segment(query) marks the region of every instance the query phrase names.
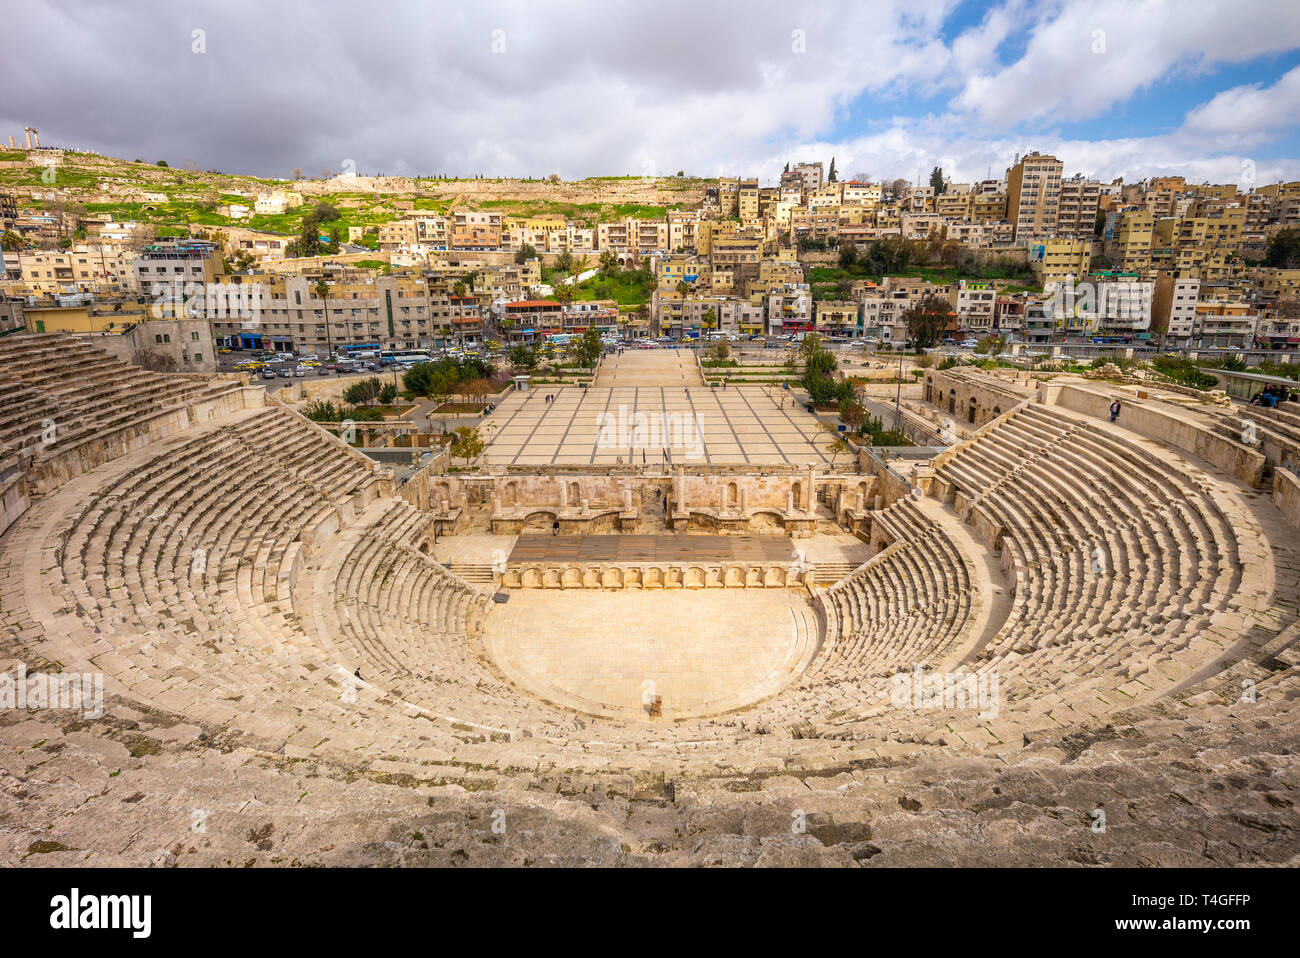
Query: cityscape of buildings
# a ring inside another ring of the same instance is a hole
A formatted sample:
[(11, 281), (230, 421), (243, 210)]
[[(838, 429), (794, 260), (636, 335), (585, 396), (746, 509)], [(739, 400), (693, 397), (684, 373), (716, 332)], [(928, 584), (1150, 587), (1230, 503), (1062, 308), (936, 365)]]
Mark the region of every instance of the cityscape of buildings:
[[(0, 225), (6, 238), (0, 294), (0, 321), (38, 331), (112, 332), (159, 319), (211, 319), (200, 348), (174, 350), (178, 364), (207, 370), (220, 347), (313, 351), (363, 344), (395, 349), (541, 341), (550, 335), (596, 329), (627, 338), (695, 339), (711, 334), (780, 336), (804, 332), (890, 344), (908, 341), (904, 312), (926, 297), (940, 297), (952, 307), (945, 335), (957, 339), (992, 335), (1027, 344), (1098, 342), (1178, 348), (1294, 348), (1300, 345), (1300, 269), (1265, 264), (1271, 238), (1300, 226), (1300, 182), (1264, 184), (1247, 191), (1233, 184), (1195, 184), (1174, 176), (1104, 183), (1066, 174), (1063, 159), (1033, 152), (1019, 157), (1000, 179), (952, 183), (936, 168), (929, 183), (842, 181), (820, 161), (788, 163), (775, 186), (733, 176), (704, 181), (703, 201), (691, 209), (668, 209), (662, 218), (626, 217), (591, 224), (552, 216), (515, 216), (491, 210), (407, 210), (372, 230), (373, 251), (357, 246), (351, 255), (293, 256), (295, 238), (239, 227), (249, 212), (280, 214), (303, 207), (304, 195), (293, 188), (273, 189), (221, 207), (231, 226), (191, 225), (189, 237), (150, 240), (139, 222), (28, 204), (13, 194), (0, 195)], [(235, 314), (190, 316), (180, 301), (186, 283), (254, 286), (261, 295), (257, 325)], [(569, 276), (623, 270), (642, 272), (641, 297), (627, 303), (563, 295)], [(900, 270), (867, 266), (879, 249), (908, 265)], [(57, 163), (57, 152), (32, 146), (31, 162)], [(1063, 295), (1081, 283), (1093, 288), (1086, 300)], [(187, 341), (154, 333), (157, 344)], [(346, 242), (366, 239), (352, 227)], [(166, 200), (145, 190), (139, 200)]]

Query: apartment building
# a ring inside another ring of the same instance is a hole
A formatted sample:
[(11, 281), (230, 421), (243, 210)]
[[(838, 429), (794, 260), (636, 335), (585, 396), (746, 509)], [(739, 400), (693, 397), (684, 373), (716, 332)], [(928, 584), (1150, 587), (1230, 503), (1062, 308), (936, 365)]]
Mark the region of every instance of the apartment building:
[(278, 215), (301, 206), (304, 201), (302, 194), (295, 191), (276, 190), (267, 193), (259, 194), (254, 201), (253, 209), (256, 214), (263, 215)]
[(857, 338), (862, 335), (861, 324), (862, 305), (858, 302), (833, 300), (815, 301), (815, 330), (822, 335), (840, 337)]
[(1266, 345), (1272, 348), (1300, 348), (1300, 316), (1275, 314), (1260, 316), (1256, 337), (1257, 344)]
[(790, 284), (782, 289), (768, 293), (766, 303), (766, 321), (768, 334), (777, 334), (811, 330), (814, 318), (812, 297), (807, 284)]
[(970, 218), (972, 195), (968, 192), (946, 192), (934, 199), (934, 211), (940, 218), (964, 220)]
[(1063, 163), (1053, 156), (1032, 152), (1019, 160), (1007, 173), (1007, 219), (1013, 224), (1016, 243), (1031, 239), (1055, 236), (1059, 220), (1059, 208)]
[(10, 254), (17, 261), (18, 275), (13, 278), (20, 282), (27, 293), (58, 293), (87, 292), (105, 294), (137, 290), (133, 266), (136, 253), (111, 246), (79, 246), (66, 250), (22, 251)]
[(1105, 254), (1112, 264), (1127, 272), (1137, 272), (1149, 268), (1153, 244), (1155, 221), (1153, 216), (1145, 209), (1127, 208), (1108, 213), (1103, 235)]
[(216, 276), (224, 271), (224, 260), (217, 244), (209, 241), (197, 240), (170, 240), (156, 243), (144, 248), (134, 260), (133, 267), (136, 288), (146, 293), (150, 293), (156, 284), (212, 283)]
[(1259, 268), (1251, 272), (1250, 276), (1261, 298), (1273, 302), (1286, 300), (1293, 301), (1300, 300), (1300, 269)]
[(378, 242), (380, 250), (393, 250), (402, 247), (409, 247), (417, 245), (419, 241), (417, 226), (413, 220), (395, 220), (380, 225), (378, 231)]
[(1249, 304), (1210, 299), (1203, 299), (1196, 304), (1192, 337), (1195, 346), (1204, 348), (1237, 346), (1248, 347), (1254, 346), (1259, 323), (1258, 313)]
[(992, 283), (975, 281), (959, 280), (948, 294), (948, 299), (955, 311), (958, 331), (974, 336), (986, 335), (992, 330), (995, 308), (996, 290)]
[(669, 231), (667, 221), (632, 218), (623, 220), (601, 223), (597, 227), (597, 246), (600, 251), (608, 250), (617, 254), (636, 257), (669, 252)]
[(459, 211), (452, 214), (450, 230), (450, 249), (461, 251), (495, 251), (501, 249), (503, 232), (503, 219), (500, 213), (476, 211)]
[(1196, 275), (1181, 275), (1166, 271), (1157, 273), (1153, 286), (1151, 306), (1153, 329), (1163, 329), (1166, 343), (1176, 346), (1189, 345), (1194, 330), (1197, 303), (1199, 298), (1200, 280)]
[(1091, 239), (1052, 238), (1032, 243), (1028, 249), (1028, 261), (1040, 285), (1061, 282), (1071, 277), (1077, 282), (1083, 279), (1090, 270), (1092, 246)]
[(1092, 240), (1095, 232), (1100, 198), (1101, 184), (1077, 175), (1061, 181), (1058, 208), (1058, 220), (1055, 234), (1060, 237)]
[(846, 181), (842, 186), (841, 202), (843, 206), (876, 207), (882, 202), (882, 185), (855, 181)]
[(976, 223), (997, 223), (1005, 221), (1007, 213), (1008, 203), (1007, 193), (999, 191), (992, 193), (977, 193), (971, 196), (969, 207), (969, 218)]
[(697, 252), (698, 232), (701, 216), (699, 211), (671, 211), (667, 212), (668, 249), (675, 253), (688, 253)]
[(803, 162), (795, 164), (791, 172), (797, 174), (801, 177), (805, 194), (812, 194), (822, 187), (824, 179), (823, 165), (821, 161), (809, 163)]
[[(366, 271), (350, 271), (331, 281), (322, 273), (298, 276), (254, 275), (239, 274), (222, 278), (226, 281), (261, 284), (260, 312), (256, 325), (236, 317), (212, 320), (214, 335), (240, 348), (290, 350), (326, 355), (343, 347), (414, 349), (478, 343), (483, 333), (483, 317), (479, 302), (474, 296), (460, 296), (433, 289), (428, 279), (407, 274), (376, 277), (355, 275)], [(316, 284), (324, 279), (328, 287), (323, 297), (317, 295)]]
[(715, 195), (721, 217), (725, 219), (736, 218), (739, 214), (739, 199), (740, 177), (719, 177), (716, 188), (712, 188), (709, 192)]
[(760, 192), (757, 180), (741, 180), (738, 186), (737, 195), (737, 214), (742, 224), (750, 225), (758, 222), (761, 217), (760, 202)]

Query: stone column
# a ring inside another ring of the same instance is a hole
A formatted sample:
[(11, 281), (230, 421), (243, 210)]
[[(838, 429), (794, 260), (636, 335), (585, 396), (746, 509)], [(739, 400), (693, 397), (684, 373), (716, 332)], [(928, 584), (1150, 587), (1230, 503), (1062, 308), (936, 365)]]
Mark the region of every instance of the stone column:
[(675, 508), (679, 511), (685, 510), (685, 486), (684, 465), (678, 464), (676, 468), (676, 476), (673, 495)]
[(557, 479), (559, 484), (560, 500), (560, 510), (563, 511), (567, 508), (567, 484), (562, 477)]
[(725, 485), (719, 488), (719, 513), (725, 513), (727, 506), (727, 489)]
[(816, 473), (814, 464), (810, 463), (807, 468), (806, 487), (807, 511), (813, 511), (815, 502), (815, 477)]

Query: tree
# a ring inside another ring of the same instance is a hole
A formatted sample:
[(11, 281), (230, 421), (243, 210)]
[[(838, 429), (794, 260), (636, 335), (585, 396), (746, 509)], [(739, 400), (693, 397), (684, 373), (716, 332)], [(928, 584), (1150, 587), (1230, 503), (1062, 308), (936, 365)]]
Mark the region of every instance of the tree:
[(783, 169), (782, 173), (787, 173), (790, 171), (790, 167), (788, 162), (786, 162)]
[(836, 158), (832, 157), (830, 163), (828, 174), (828, 182), (837, 182), (837, 173), (835, 159)]
[(0, 248), (6, 251), (16, 251), (22, 248), (25, 241), (21, 235), (11, 230), (5, 230), (2, 237), (0, 237)]
[(328, 283), (322, 278), (317, 281), (313, 288), (315, 295), (323, 301), (324, 310), (325, 326), (327, 341), (327, 355), (331, 357), (333, 356), (329, 309), (329, 301), (328, 297), (329, 287)]
[(296, 168), (292, 171), (293, 173), (293, 180), (301, 180), (304, 175), (304, 171), (300, 168)]
[(678, 282), (675, 288), (676, 292), (684, 298), (691, 292), (691, 285), (684, 279)]
[(603, 350), (599, 331), (594, 328), (588, 328), (577, 341), (574, 351), (577, 362), (581, 365), (588, 368), (593, 367), (602, 354)]
[(932, 294), (927, 294), (920, 302), (903, 313), (903, 318), (910, 337), (917, 348), (928, 348), (934, 345), (948, 324), (951, 314), (950, 304), (944, 299)]
[(727, 340), (723, 339), (717, 342), (713, 350), (713, 356), (716, 361), (721, 362), (727, 361), (730, 357), (731, 349), (730, 344)]
[(531, 370), (537, 366), (537, 354), (535, 349), (525, 344), (518, 344), (510, 348), (508, 355), (508, 360), (511, 366), (516, 369)]
[(907, 180), (902, 178), (898, 178), (892, 181), (890, 193), (896, 198), (900, 198), (903, 194), (909, 184)]
[(860, 403), (852, 399), (841, 400), (840, 411), (840, 419), (856, 433), (865, 418), (866, 412), (865, 407)]
[(612, 251), (607, 249), (600, 254), (599, 261), (601, 273), (607, 276), (612, 276), (618, 272), (619, 268), (619, 263), (617, 257)]
[(995, 357), (1005, 351), (1006, 345), (1006, 341), (1002, 336), (984, 335), (978, 342), (974, 351), (979, 354), (986, 354), (991, 357)]
[(1281, 230), (1269, 239), (1264, 259), (1264, 266), (1286, 269), (1292, 269), (1300, 267), (1300, 228), (1286, 228)]
[(856, 262), (856, 246), (852, 241), (841, 244), (839, 252), (839, 266), (844, 269), (849, 269), (853, 268)]
[(492, 392), (491, 382), (483, 378), (474, 378), (462, 382), (457, 388), (462, 396), (466, 397), (468, 402), (482, 402), (488, 394)]
[(369, 377), (350, 386), (344, 391), (344, 400), (353, 405), (371, 405), (380, 397), (383, 387), (378, 377)]
[(455, 430), (451, 446), (452, 455), (464, 459), (468, 463), (482, 454), (485, 446), (477, 427), (460, 427)]
[(523, 265), (527, 260), (537, 258), (537, 251), (531, 244), (524, 243), (515, 254), (514, 261), (517, 265)]
[(166, 168), (170, 167), (169, 166), (168, 162), (164, 160), (160, 160), (155, 164), (159, 167)]
[(716, 308), (710, 305), (705, 311), (702, 318), (702, 327), (707, 330), (716, 329), (718, 316)]
[(848, 450), (848, 445), (845, 439), (841, 437), (835, 426), (828, 424), (822, 427), (831, 437), (827, 447), (832, 454), (830, 466), (833, 470), (838, 455), (843, 453)]
[(936, 196), (942, 195), (946, 189), (946, 185), (941, 167), (935, 165), (930, 175), (930, 184)]

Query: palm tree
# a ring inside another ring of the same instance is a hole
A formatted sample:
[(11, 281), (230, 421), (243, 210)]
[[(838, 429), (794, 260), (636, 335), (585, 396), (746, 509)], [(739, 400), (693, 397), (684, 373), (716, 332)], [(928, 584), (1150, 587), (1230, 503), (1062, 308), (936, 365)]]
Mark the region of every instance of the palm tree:
[(327, 340), (327, 357), (331, 360), (333, 359), (332, 340), (330, 329), (330, 322), (328, 302), (328, 296), (329, 286), (323, 278), (317, 281), (314, 286), (314, 292), (316, 296), (322, 300), (324, 304), (325, 324)]

